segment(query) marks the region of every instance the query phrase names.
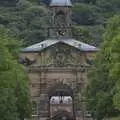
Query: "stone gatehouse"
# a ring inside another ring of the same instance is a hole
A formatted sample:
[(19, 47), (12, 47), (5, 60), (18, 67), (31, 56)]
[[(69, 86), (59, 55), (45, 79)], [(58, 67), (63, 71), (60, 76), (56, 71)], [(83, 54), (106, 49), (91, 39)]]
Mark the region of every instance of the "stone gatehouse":
[(87, 72), (92, 60), (95, 58), (95, 54), (99, 50), (95, 47), (87, 44), (74, 39), (72, 37), (71, 26), (72, 28), (71, 16), (72, 12), (71, 10), (72, 4), (70, 0), (52, 0), (49, 6), (51, 12), (50, 16), (51, 26), (48, 27), (48, 39), (36, 44), (23, 49), (20, 54), (20, 58), (22, 59), (22, 63), (24, 64), (27, 71), (28, 71), (29, 83), (32, 105), (32, 114), (33, 120), (47, 120), (51, 119), (58, 120), (56, 119), (71, 120), (90, 120), (90, 116), (87, 112), (85, 105), (84, 95), (82, 94), (87, 84)]

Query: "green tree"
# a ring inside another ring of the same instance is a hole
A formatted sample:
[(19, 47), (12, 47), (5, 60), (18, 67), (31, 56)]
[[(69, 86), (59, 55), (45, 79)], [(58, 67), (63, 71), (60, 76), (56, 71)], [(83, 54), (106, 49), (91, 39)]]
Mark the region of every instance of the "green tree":
[(93, 5), (84, 4), (80, 3), (82, 4), (78, 3), (80, 4), (77, 3), (75, 5), (74, 3), (73, 10), (73, 21), (74, 21), (79, 24), (82, 25), (92, 25), (96, 24), (97, 15), (96, 12), (97, 14), (96, 10), (97, 12), (97, 7)]
[(5, 26), (5, 27), (10, 29), (10, 34), (17, 38), (19, 40), (24, 40), (25, 45), (30, 45), (39, 42), (43, 40), (47, 37), (47, 25), (49, 24), (48, 13), (47, 9), (43, 6), (39, 5), (36, 3), (25, 0), (19, 0), (19, 1), (16, 6), (17, 7), (8, 7), (0, 6), (0, 24)]
[(113, 62), (112, 60), (111, 70), (110, 73), (111, 77), (117, 81), (116, 84), (116, 91), (114, 96), (113, 99), (116, 109), (119, 109), (120, 111), (120, 46), (119, 48), (120, 42), (120, 33), (113, 39), (112, 46), (112, 51), (113, 59), (112, 57)]
[[(8, 119), (6, 120), (13, 120), (17, 118), (18, 117), (17, 108), (16, 104), (17, 98), (14, 93), (14, 89), (10, 88), (14, 86), (12, 80), (13, 77), (11, 68), (12, 66), (12, 58), (10, 54), (6, 48), (3, 44), (3, 42), (0, 38), (0, 45), (1, 43), (0, 52), (0, 59), (1, 57), (0, 62), (0, 117), (1, 115), (3, 120), (4, 120)], [(1, 35), (0, 37), (1, 39)]]
[(89, 44), (93, 44), (94, 43), (92, 35), (89, 30), (89, 29), (83, 26), (74, 26), (72, 30), (73, 35), (75, 38), (76, 39)]
[(0, 110), (1, 108), (0, 112), (0, 116), (2, 116), (1, 119), (4, 120), (18, 120), (18, 116), (16, 104), (16, 97), (14, 95), (14, 91), (10, 88), (4, 88), (2, 84), (2, 87), (0, 84)]
[(16, 6), (16, 5), (19, 0), (0, 0), (0, 7), (1, 5), (4, 6), (13, 6), (11, 7), (15, 6)]
[[(19, 42), (17, 42), (10, 36), (8, 36), (8, 30), (7, 30), (2, 27), (1, 29), (0, 27), (0, 43), (1, 47), (0, 48), (0, 81), (0, 115), (2, 116), (2, 120), (18, 120), (16, 119), (24, 120), (24, 118), (30, 118), (31, 112), (31, 107), (28, 89), (28, 79), (26, 76), (27, 73), (25, 73), (23, 66), (22, 66), (18, 63), (16, 59), (16, 55), (14, 56), (13, 56), (16, 52), (18, 48), (17, 47), (20, 46), (15, 44), (19, 44)], [(15, 46), (16, 45), (16, 47)]]
[[(117, 68), (114, 67), (116, 66), (118, 67), (117, 61), (115, 65), (115, 61), (119, 59), (116, 59), (119, 55), (115, 53), (113, 48), (118, 48), (117, 45), (120, 44), (119, 41), (119, 37), (117, 40), (116, 37), (120, 34), (119, 29), (120, 31), (120, 16), (114, 16), (108, 23), (108, 25), (106, 31), (104, 35), (104, 41), (101, 47), (101, 49), (96, 58), (96, 60), (94, 66), (92, 66), (92, 68), (88, 76), (89, 80), (89, 84), (87, 90), (87, 97), (89, 101), (88, 102), (88, 108), (91, 112), (94, 118), (98, 119), (96, 120), (101, 120), (105, 117), (109, 117), (118, 115), (119, 113), (119, 112), (114, 105), (115, 102), (117, 106), (117, 101), (119, 104), (117, 97), (119, 92), (117, 92), (116, 91), (116, 84), (118, 84), (118, 78), (117, 74), (113, 74), (116, 73)], [(115, 42), (115, 41), (117, 41), (116, 45)], [(114, 104), (113, 101), (113, 97), (114, 99)], [(119, 89), (117, 89), (117, 91), (119, 91)], [(118, 70), (120, 71), (119, 68)], [(117, 88), (119, 88), (118, 86)], [(120, 59), (119, 60), (120, 62)], [(116, 72), (113, 72), (114, 71)]]
[(120, 101), (119, 103), (120, 95), (120, 46), (119, 48), (120, 42), (120, 14), (119, 16), (115, 16), (111, 21), (109, 24), (110, 24), (109, 26), (109, 30), (106, 32), (111, 35), (107, 38), (110, 40), (111, 39), (111, 53), (112, 59), (111, 57), (112, 61), (110, 67), (111, 68), (110, 71), (110, 77), (116, 81), (116, 89), (115, 94), (113, 98), (114, 103), (116, 108), (120, 110)]

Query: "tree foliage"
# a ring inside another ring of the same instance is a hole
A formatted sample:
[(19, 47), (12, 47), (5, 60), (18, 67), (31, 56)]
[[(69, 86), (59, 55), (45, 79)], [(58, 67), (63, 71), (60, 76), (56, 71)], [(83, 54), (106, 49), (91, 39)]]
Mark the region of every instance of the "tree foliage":
[[(29, 45), (40, 42), (48, 37), (47, 30), (48, 25), (49, 26), (49, 15), (48, 7), (47, 9), (45, 4), (45, 6), (40, 4), (40, 3), (44, 3), (48, 5), (50, 2), (50, 0), (40, 0), (42, 1), (36, 0), (17, 0), (19, 1), (12, 0), (11, 2), (7, 0), (1, 1), (0, 10), (0, 23), (11, 30), (10, 34), (14, 35), (13, 36), (24, 40), (25, 45)], [(85, 26), (89, 31), (90, 32), (93, 39), (93, 41), (95, 41), (94, 45), (100, 46), (98, 45), (102, 42), (101, 39), (101, 32), (105, 31), (104, 30), (105, 29), (99, 29), (105, 27), (107, 19), (113, 15), (114, 14), (119, 13), (120, 9), (119, 9), (120, 4), (119, 0), (93, 0), (74, 0), (72, 1), (74, 5), (72, 9), (73, 10), (73, 14), (72, 19), (75, 26), (81, 26), (79, 27)], [(81, 40), (81, 37), (79, 37), (78, 40)], [(13, 6), (9, 5), (11, 4), (15, 4)], [(99, 32), (99, 30), (103, 30), (104, 31)], [(92, 42), (88, 40), (86, 41), (89, 41), (89, 44)], [(8, 5), (4, 5), (4, 3), (6, 4)], [(89, 29), (90, 28), (91, 28), (93, 29)]]
[[(101, 120), (106, 117), (109, 117), (118, 115), (120, 113), (117, 109), (119, 109), (119, 91), (120, 85), (119, 81), (120, 69), (119, 70), (120, 53), (119, 55), (120, 50), (118, 46), (120, 45), (120, 35), (119, 37), (120, 31), (120, 16), (114, 16), (108, 23), (108, 25), (106, 31), (104, 35), (104, 41), (101, 47), (101, 49), (96, 58), (96, 59), (95, 63), (90, 72), (89, 75), (90, 82), (88, 86), (87, 91), (88, 105), (89, 110), (91, 110), (93, 117), (94, 117), (98, 120)], [(114, 99), (114, 103), (113, 101)]]
[(72, 30), (73, 32), (72, 31), (74, 38), (75, 36), (75, 39), (82, 41), (82, 42), (94, 44), (93, 37), (91, 33), (88, 28), (87, 28), (83, 26), (74, 26)]
[(97, 14), (96, 10), (97, 12), (97, 7), (92, 5), (84, 4), (80, 4), (76, 3), (73, 7), (73, 21), (74, 21), (79, 24), (82, 25), (92, 25), (96, 24), (97, 16), (96, 12)]
[(5, 7), (0, 7), (0, 24), (1, 24), (10, 29), (10, 34), (17, 38), (25, 40), (24, 41), (25, 45), (30, 45), (39, 42), (43, 40), (47, 37), (47, 24), (49, 24), (49, 19), (48, 12), (46, 8), (37, 4), (35, 4), (26, 0), (19, 0), (19, 1), (16, 5), (16, 7), (9, 7), (3, 8)]
[(30, 101), (28, 89), (28, 78), (27, 78), (23, 68), (16, 60), (16, 56), (13, 56), (14, 53), (18, 50), (19, 42), (15, 40), (10, 36), (8, 36), (8, 31), (2, 27), (1, 29), (0, 27), (0, 46), (1, 44), (0, 51), (0, 115), (2, 116), (2, 120), (22, 120), (25, 118), (30, 118), (31, 112)]

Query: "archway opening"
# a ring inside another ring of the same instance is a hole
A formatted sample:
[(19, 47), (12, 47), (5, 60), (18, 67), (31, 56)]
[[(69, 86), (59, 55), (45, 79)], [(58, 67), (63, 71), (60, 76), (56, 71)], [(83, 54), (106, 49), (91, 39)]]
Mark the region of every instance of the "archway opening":
[(66, 21), (65, 17), (65, 13), (62, 11), (58, 11), (60, 12), (57, 12), (54, 19), (56, 21), (54, 21), (56, 26), (59, 27), (65, 27)]
[(52, 87), (51, 88), (48, 93), (49, 99), (53, 96), (68, 96), (72, 97), (73, 100), (74, 95), (73, 97), (73, 92), (72, 88), (65, 84), (61, 83), (58, 84), (56, 84)]
[(65, 84), (60, 83), (58, 84), (51, 88), (51, 89), (48, 94), (49, 96), (50, 105), (51, 104), (72, 104), (73, 102), (73, 91), (69, 86)]
[[(71, 120), (66, 112), (65, 111), (64, 115), (63, 112), (58, 110), (64, 110), (68, 112), (71, 112), (74, 117), (74, 100), (73, 91), (71, 87), (67, 85), (62, 83), (57, 83), (59, 84), (56, 84), (50, 89), (48, 93), (49, 101), (49, 112), (50, 118), (53, 117), (55, 117), (56, 120)], [(58, 112), (57, 112), (55, 116), (54, 112), (56, 112), (56, 111), (60, 111), (59, 112), (59, 115)], [(62, 116), (63, 114), (64, 116)]]

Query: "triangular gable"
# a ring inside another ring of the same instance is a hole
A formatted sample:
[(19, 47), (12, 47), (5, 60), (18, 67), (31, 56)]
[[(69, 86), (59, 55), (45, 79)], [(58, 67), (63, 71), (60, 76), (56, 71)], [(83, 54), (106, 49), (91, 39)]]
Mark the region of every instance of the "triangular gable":
[(88, 52), (98, 51), (99, 49), (95, 47), (85, 43), (78, 41), (75, 40), (70, 38), (71, 39), (61, 39), (57, 40), (57, 39), (52, 40), (54, 39), (49, 39), (41, 42), (28, 47), (23, 49), (21, 52), (39, 52), (45, 49), (45, 48), (49, 48), (47, 47), (54, 45), (58, 43), (65, 43), (66, 44), (74, 47), (81, 51), (90, 51)]

